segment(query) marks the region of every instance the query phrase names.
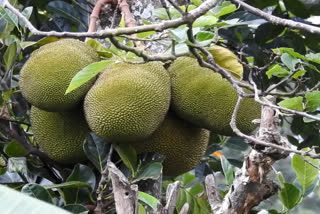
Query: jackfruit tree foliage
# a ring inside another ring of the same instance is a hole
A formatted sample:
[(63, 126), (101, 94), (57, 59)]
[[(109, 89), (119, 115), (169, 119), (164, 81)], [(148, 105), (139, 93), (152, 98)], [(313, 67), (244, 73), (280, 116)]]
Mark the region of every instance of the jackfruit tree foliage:
[(94, 78), (71, 93), (65, 94), (65, 92), (73, 76), (86, 66), (99, 60), (98, 54), (88, 45), (78, 40), (72, 39), (62, 39), (62, 40), (44, 45), (32, 53), (32, 55), (24, 65), (21, 71), (19, 84), (23, 95), (32, 105), (47, 111), (66, 111), (78, 106), (91, 86), (94, 82)]
[[(217, 182), (216, 189), (222, 202), (233, 198), (224, 196), (230, 190), (234, 190), (233, 179), (237, 179), (238, 169), (244, 166), (244, 157), (251, 148), (258, 151), (263, 148), (238, 137), (221, 135), (233, 134), (229, 127), (230, 115), (235, 103), (235, 94), (229, 83), (213, 71), (200, 67), (194, 58), (181, 58), (174, 60), (175, 56), (191, 56), (192, 47), (206, 60), (206, 56), (198, 47), (204, 48), (210, 52), (216, 62), (230, 71), (232, 75), (252, 90), (254, 81), (259, 91), (259, 97), (263, 102), (268, 94), (274, 97), (274, 104), (313, 115), (313, 119), (278, 110), (280, 135), (291, 143), (290, 147), (302, 150), (307, 154), (311, 152), (319, 153), (320, 131), (319, 121), (320, 105), (320, 36), (307, 30), (319, 28), (320, 0), (247, 0), (243, 2), (301, 26), (300, 23), (309, 24), (305, 30), (292, 29), (279, 23), (273, 24), (245, 9), (233, 0), (214, 1), (218, 4), (187, 26), (190, 16), (183, 16), (178, 9), (168, 4), (168, 10), (161, 8), (160, 1), (144, 0), (132, 1), (131, 11), (138, 24), (149, 29), (156, 24), (161, 27), (147, 32), (135, 32), (135, 40), (130, 39), (132, 35), (118, 35), (111, 38), (121, 44), (112, 44), (109, 37), (87, 38), (76, 36), (72, 39), (52, 36), (54, 30), (61, 35), (88, 31), (88, 21), (95, 1), (75, 0), (13, 0), (0, 2), (0, 183), (21, 192), (74, 213), (94, 213), (103, 204), (101, 213), (116, 214), (112, 183), (104, 171), (110, 159), (129, 181), (139, 187), (139, 213), (145, 213), (166, 200), (164, 196), (168, 185), (178, 181), (180, 189), (177, 199), (175, 213), (179, 213), (187, 201), (189, 208), (188, 214), (210, 214), (210, 209), (204, 183), (206, 176), (214, 174)], [(270, 184), (278, 183), (279, 191), (253, 208), (246, 206), (248, 213), (265, 213), (316, 214), (320, 211), (319, 194), (319, 160), (292, 154), (286, 159), (275, 162), (268, 177)], [(161, 84), (165, 85), (168, 77), (167, 71), (156, 74), (140, 71), (146, 58), (118, 48), (122, 45), (127, 49), (137, 48), (136, 53), (151, 55), (151, 59), (162, 58), (165, 69), (177, 68), (172, 83), (183, 82), (180, 89), (172, 88), (173, 96)], [(0, 213), (39, 211), (38, 201), (32, 202), (32, 209), (27, 199), (19, 200), (0, 188)], [(254, 102), (244, 99), (236, 121), (242, 131), (248, 132), (255, 128), (250, 121), (260, 117)], [(101, 29), (115, 28), (111, 32), (118, 32), (118, 26), (125, 27), (124, 19), (113, 18), (113, 7), (106, 6), (108, 13), (99, 14)], [(85, 121), (83, 105), (85, 96), (95, 80), (91, 78), (105, 70), (93, 90), (104, 87), (109, 90), (94, 98), (88, 95), (92, 101)], [(180, 7), (185, 14), (196, 10), (198, 15), (211, 0), (193, 0)], [(179, 114), (176, 96), (190, 94), (179, 101), (195, 112), (198, 118), (185, 111)], [(157, 155), (140, 151), (155, 151), (155, 141), (165, 157), (162, 167)], [(2, 7), (8, 1), (23, 14), (19, 18), (7, 8)], [(162, 186), (162, 193), (156, 200), (146, 194)], [(42, 32), (34, 34), (23, 21), (22, 16)], [(164, 120), (168, 106), (168, 96), (174, 97), (169, 108), (175, 115)], [(206, 151), (202, 157), (203, 150), (208, 131), (200, 127), (212, 129)], [(159, 32), (171, 22), (176, 24), (181, 19), (185, 23)], [(130, 72), (126, 69), (129, 65), (123, 63), (111, 64), (124, 61), (137, 68)], [(104, 132), (104, 126), (112, 127), (114, 135)], [(126, 140), (116, 147), (110, 140)], [(101, 136), (106, 133), (108, 140), (103, 140), (92, 131)], [(66, 93), (66, 89), (71, 83), (73, 91)], [(108, 86), (114, 84), (118, 90), (111, 90)], [(152, 134), (143, 140), (135, 138)], [(179, 176), (161, 176), (161, 169), (167, 175)], [(100, 204), (98, 192), (103, 192)], [(131, 146), (136, 145), (138, 156)], [(174, 146), (176, 142), (179, 147), (178, 152)], [(192, 32), (195, 40), (189, 39)], [(120, 76), (124, 81), (115, 81)], [(93, 115), (89, 123), (88, 114)], [(120, 118), (123, 122), (119, 123), (115, 118)], [(254, 187), (252, 193), (259, 194)], [(187, 1), (174, 1), (183, 4)], [(132, 87), (140, 83), (141, 87)], [(135, 115), (138, 108), (141, 113)]]

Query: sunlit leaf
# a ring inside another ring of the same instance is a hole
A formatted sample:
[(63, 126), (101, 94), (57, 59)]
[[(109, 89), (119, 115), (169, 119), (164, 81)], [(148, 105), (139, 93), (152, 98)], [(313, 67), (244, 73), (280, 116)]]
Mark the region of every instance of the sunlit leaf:
[(148, 194), (144, 192), (139, 191), (138, 194), (138, 199), (143, 202), (149, 206), (155, 211), (157, 209), (157, 205), (160, 204), (159, 200), (151, 195)]
[(300, 192), (298, 188), (293, 185), (289, 183), (284, 183), (284, 187), (281, 190), (279, 194), (280, 196), (280, 198), (284, 206), (289, 210), (290, 210), (294, 207), (300, 202), (301, 198)]
[(271, 68), (269, 68), (266, 72), (266, 76), (267, 74), (268, 79), (271, 79), (272, 76), (279, 77), (279, 78), (286, 77), (290, 74), (288, 70), (287, 69), (283, 67), (278, 64), (274, 64), (276, 65), (272, 65)]
[(115, 61), (109, 60), (103, 60), (103, 61), (92, 63), (84, 68), (75, 75), (72, 79), (66, 91), (66, 94), (76, 89), (87, 82), (93, 78), (101, 72), (108, 66), (114, 62)]
[(55, 37), (47, 37), (43, 38), (39, 40), (34, 42), (35, 41), (25, 41), (20, 43), (20, 47), (23, 49), (27, 49), (25, 48), (35, 46), (40, 46), (59, 40), (59, 38)]
[(298, 97), (290, 98), (285, 99), (278, 103), (279, 106), (290, 109), (296, 110), (303, 111), (304, 107), (303, 101), (303, 97), (299, 96)]
[(195, 27), (203, 27), (212, 25), (217, 23), (218, 20), (219, 19), (214, 16), (200, 16), (200, 17), (196, 19), (192, 26)]
[(15, 59), (17, 52), (17, 43), (15, 42), (13, 43), (10, 44), (10, 45), (6, 50), (4, 54), (3, 59), (6, 71), (8, 71), (11, 67)]
[(137, 156), (136, 152), (134, 148), (128, 144), (124, 145), (125, 144), (113, 144), (113, 147), (117, 152), (121, 158), (121, 159), (128, 169), (130, 169), (133, 175), (135, 174), (135, 171), (137, 167)]
[(295, 154), (292, 159), (291, 165), (295, 172), (299, 182), (302, 188), (302, 194), (305, 194), (307, 187), (313, 184), (317, 178), (319, 174), (319, 173), (318, 169), (313, 166), (319, 167), (319, 160), (317, 159), (313, 159), (309, 157), (302, 157), (301, 155)]
[(281, 60), (292, 72), (295, 68), (296, 64), (300, 62), (300, 60), (292, 56), (287, 53), (284, 53), (283, 55), (282, 53)]
[(308, 111), (308, 112), (317, 110), (320, 105), (320, 91), (314, 91), (306, 93), (305, 98), (306, 96), (306, 111)]

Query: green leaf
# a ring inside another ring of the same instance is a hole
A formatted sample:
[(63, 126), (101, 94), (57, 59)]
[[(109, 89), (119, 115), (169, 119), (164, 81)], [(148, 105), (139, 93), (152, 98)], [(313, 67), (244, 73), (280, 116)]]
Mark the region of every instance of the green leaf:
[(301, 198), (300, 192), (298, 188), (293, 185), (289, 183), (284, 183), (284, 187), (281, 190), (279, 194), (280, 194), (280, 198), (284, 206), (289, 210), (290, 210), (294, 207), (300, 202)]
[(132, 182), (135, 183), (142, 180), (152, 179), (153, 180), (157, 180), (160, 176), (162, 172), (162, 168), (163, 168), (162, 164), (158, 162), (151, 162), (142, 167), (137, 173), (137, 174)]
[[(316, 166), (318, 167), (319, 165), (319, 160), (317, 159), (313, 159), (309, 157), (302, 157), (301, 155), (295, 154), (292, 159), (291, 165), (295, 172), (298, 180), (302, 188), (302, 194), (304, 195), (307, 188), (309, 186), (316, 180), (319, 174), (319, 173), (318, 169), (317, 169), (305, 161), (304, 160), (304, 159)], [(303, 149), (306, 150), (308, 149)]]
[(147, 214), (147, 213), (144, 207), (141, 203), (138, 203), (138, 213), (141, 214)]
[(196, 34), (196, 39), (199, 41), (204, 41), (208, 40), (212, 41), (212, 40), (214, 36), (214, 34), (212, 32), (208, 31), (201, 31)]
[(9, 142), (11, 143), (6, 144), (4, 148), (4, 152), (10, 157), (22, 157), (26, 155), (28, 153), (25, 148), (21, 146), (21, 144), (16, 141), (12, 140), (14, 141)]
[(282, 53), (281, 60), (291, 71), (295, 70), (295, 68), (296, 64), (300, 62), (300, 60), (292, 56), (287, 53), (284, 53), (283, 55)]
[(74, 8), (72, 4), (67, 3), (63, 1), (58, 1), (50, 1), (47, 6), (47, 10), (53, 13), (59, 14), (60, 16), (65, 18), (76, 24), (80, 24), (84, 29), (87, 29), (87, 25), (86, 24), (82, 22), (80, 15), (76, 9)]
[(155, 211), (157, 209), (157, 205), (160, 204), (159, 200), (151, 195), (148, 194), (144, 192), (139, 191), (138, 194), (138, 199), (143, 202), (149, 206)]
[(46, 185), (42, 186), (46, 189), (61, 188), (77, 188), (84, 187), (91, 188), (91, 187), (88, 183), (77, 181), (68, 181), (70, 182), (65, 182), (60, 184)]
[(269, 80), (272, 76), (281, 77), (279, 78), (286, 77), (290, 74), (288, 70), (285, 68), (277, 64), (273, 65), (272, 65), (270, 69), (266, 72), (266, 74)]
[(92, 39), (89, 39), (85, 42), (89, 45), (101, 56), (108, 58), (111, 58), (113, 55), (111, 51), (103, 46), (101, 43), (96, 40)]
[(72, 214), (58, 207), (54, 206), (50, 204), (29, 196), (25, 194), (19, 192), (2, 185), (0, 185), (0, 198), (1, 204), (7, 205), (1, 207), (1, 213), (12, 213), (13, 209), (15, 213), (22, 213), (43, 214), (45, 210), (45, 214)]
[(39, 40), (35, 42), (33, 41), (25, 41), (20, 43), (20, 47), (23, 49), (27, 49), (25, 48), (35, 46), (40, 46), (59, 40), (59, 38), (50, 36), (51, 37), (46, 37)]
[(25, 184), (21, 190), (21, 192), (26, 194), (30, 196), (38, 199), (49, 203), (53, 203), (52, 200), (52, 198), (50, 194), (45, 188), (38, 184)]
[(87, 213), (89, 212), (87, 208), (82, 205), (78, 204), (69, 204), (63, 207), (63, 208), (68, 211), (69, 211), (74, 214), (82, 214)]
[(108, 158), (111, 145), (110, 143), (103, 142), (105, 141), (91, 132), (86, 139), (84, 143), (84, 151), (88, 158), (95, 166), (99, 171), (101, 173), (102, 173), (106, 166)]
[[(31, 7), (28, 7), (24, 8), (24, 10), (22, 12), (23, 15), (29, 20), (31, 16), (33, 9), (33, 7), (29, 6)], [(25, 27), (26, 27), (24, 23), (25, 22), (20, 22), (22, 21), (19, 22), (20, 26)]]
[(217, 6), (210, 11), (217, 17), (219, 17), (233, 12), (237, 10), (236, 6), (230, 2), (228, 1), (223, 2), (220, 6)]
[(285, 108), (296, 110), (303, 111), (304, 107), (303, 102), (303, 97), (299, 96), (297, 97), (284, 99), (284, 100), (279, 102), (278, 105)]
[(225, 176), (226, 182), (228, 185), (232, 185), (234, 178), (234, 173), (232, 165), (231, 165), (227, 159), (223, 156), (220, 157), (220, 158), (223, 171)]
[(306, 93), (305, 98), (306, 96), (306, 111), (311, 112), (317, 110), (317, 109), (320, 105), (320, 91), (314, 91)]
[(189, 210), (188, 214), (200, 214), (198, 213), (205, 214), (210, 214), (211, 212), (208, 202), (205, 196), (203, 197), (198, 197), (194, 196), (188, 191), (183, 188), (181, 188), (180, 187), (179, 192), (177, 199), (176, 208), (177, 213), (178, 213), (186, 202), (189, 204)]
[(153, 16), (159, 19), (164, 20), (168, 20), (169, 18), (169, 17), (167, 13), (166, 9), (162, 8), (158, 8), (154, 10), (153, 11)]
[(196, 19), (192, 26), (195, 27), (201, 27), (210, 26), (216, 24), (218, 20), (219, 19), (214, 16), (200, 16), (200, 17)]
[(186, 186), (196, 179), (196, 176), (195, 175), (188, 172), (185, 173), (179, 176), (178, 177), (177, 179), (182, 182), (180, 183), (184, 186)]
[(6, 50), (4, 54), (3, 59), (5, 67), (5, 70), (8, 71), (11, 67), (14, 62), (17, 52), (17, 44), (15, 41), (13, 44), (12, 42)]
[(201, 0), (191, 0), (191, 1), (194, 5), (199, 6), (203, 3)]
[(116, 150), (124, 164), (125, 164), (127, 168), (131, 170), (133, 176), (134, 178), (136, 167), (137, 169), (137, 155), (135, 150), (131, 145), (117, 144), (113, 144), (113, 148)]
[(179, 43), (185, 42), (187, 39), (187, 32), (188, 28), (186, 27), (180, 27), (173, 29), (169, 29), (170, 34), (172, 35), (176, 42), (177, 41)]
[(278, 171), (277, 173), (276, 171), (277, 178), (281, 187), (284, 188), (285, 180), (284, 176), (283, 176), (282, 172)]
[(90, 187), (90, 188), (79, 187), (71, 188), (63, 188), (64, 197), (67, 204), (88, 203), (90, 200), (90, 196), (94, 189), (96, 184), (96, 179), (95, 175), (91, 169), (88, 166), (80, 164), (76, 164), (71, 174), (66, 180), (66, 182), (76, 181), (79, 182), (83, 182), (87, 183)]
[(106, 67), (115, 62), (111, 60), (103, 60), (103, 61), (92, 63), (84, 68), (75, 75), (72, 79), (66, 91), (66, 95), (67, 94), (76, 89), (87, 82), (93, 78), (98, 74), (104, 70), (105, 70)]
[(304, 74), (308, 71), (304, 70), (300, 70), (296, 72), (294, 73), (296, 74), (292, 75), (292, 78), (297, 79), (300, 77), (304, 76)]
[(138, 38), (145, 38), (150, 36), (156, 33), (156, 31), (146, 31), (148, 32), (144, 32), (138, 33), (136, 34)]

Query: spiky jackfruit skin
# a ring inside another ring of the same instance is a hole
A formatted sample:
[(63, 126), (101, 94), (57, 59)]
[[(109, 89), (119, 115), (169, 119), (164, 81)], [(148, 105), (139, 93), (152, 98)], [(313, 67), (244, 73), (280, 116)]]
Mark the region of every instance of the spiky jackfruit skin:
[(189, 171), (195, 167), (199, 163), (205, 152), (209, 141), (209, 132), (208, 130), (196, 127), (188, 122), (181, 120), (170, 112), (160, 126), (151, 136), (144, 140), (136, 142), (132, 144), (138, 153), (151, 152), (155, 152), (163, 154), (166, 157), (163, 163), (163, 174), (169, 176), (176, 176)]
[(83, 150), (83, 143), (89, 132), (89, 128), (85, 120), (84, 115), (82, 110), (75, 110), (68, 112), (48, 112), (40, 109), (34, 106), (32, 106), (30, 115), (31, 119), (31, 125), (33, 132), (35, 140), (42, 150), (52, 159), (63, 164), (71, 164), (78, 163), (82, 161), (86, 160), (86, 156)]
[(170, 101), (170, 78), (168, 73), (163, 67), (161, 62), (150, 62), (143, 64), (137, 64), (119, 63), (111, 65), (107, 70), (102, 73), (94, 85), (86, 95), (84, 105), (85, 115), (90, 128), (93, 132), (107, 141), (120, 142), (127, 142), (145, 138), (155, 131), (164, 118), (168, 110)]
[[(169, 70), (172, 82), (172, 107), (178, 116), (198, 126), (208, 129), (217, 134), (231, 136), (234, 134), (229, 124), (231, 120), (232, 114), (237, 101), (237, 94), (228, 81), (222, 78), (220, 74), (216, 73), (209, 69), (205, 68), (199, 66), (196, 59), (185, 57), (181, 57), (174, 61)], [(240, 106), (237, 116), (237, 127), (242, 131), (246, 133), (253, 131), (257, 126), (251, 121), (260, 117), (261, 107), (252, 98), (244, 98)]]
[(72, 78), (83, 68), (90, 64), (99, 60), (99, 55), (88, 45), (78, 40), (72, 39), (63, 39), (56, 42), (47, 44), (34, 51), (21, 70), (19, 84), (23, 95), (30, 104), (47, 111), (66, 111), (76, 107), (83, 99), (85, 95), (95, 81), (94, 78), (75, 90), (67, 94), (65, 94)]

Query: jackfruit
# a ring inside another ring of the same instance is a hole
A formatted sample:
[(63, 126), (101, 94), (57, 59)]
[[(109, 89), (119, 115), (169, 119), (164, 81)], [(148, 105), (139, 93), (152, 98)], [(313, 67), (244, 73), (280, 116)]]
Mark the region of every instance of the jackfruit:
[[(228, 81), (222, 78), (221, 74), (216, 73), (209, 69), (205, 68), (199, 66), (197, 60), (189, 57), (181, 57), (174, 61), (170, 67), (169, 70), (172, 82), (172, 107), (178, 116), (198, 126), (208, 129), (214, 133), (222, 135), (232, 136), (234, 134), (229, 124), (231, 120), (232, 114), (237, 101), (237, 94)], [(257, 126), (251, 121), (260, 117), (261, 107), (251, 98), (244, 98), (240, 106), (237, 116), (237, 127), (242, 131), (246, 133), (253, 131)]]
[(132, 146), (136, 149), (137, 153), (154, 152), (161, 153), (166, 157), (163, 163), (163, 174), (169, 176), (175, 176), (189, 171), (195, 167), (199, 163), (205, 152), (209, 141), (209, 131), (205, 129), (199, 128), (189, 123), (178, 118), (170, 112), (161, 125), (151, 136), (144, 140), (132, 143)]
[(150, 62), (143, 64), (139, 64), (117, 63), (110, 66), (107, 70), (102, 73), (92, 88), (90, 89), (85, 98), (84, 105), (85, 115), (90, 128), (93, 132), (107, 141), (120, 142), (124, 141), (126, 142), (135, 140), (145, 138), (155, 131), (163, 120), (168, 110), (170, 101), (170, 78), (168, 73), (163, 67), (161, 62)]
[(32, 106), (30, 115), (31, 119), (31, 125), (33, 132), (35, 140), (42, 150), (52, 159), (63, 164), (71, 164), (78, 163), (82, 161), (86, 160), (86, 156), (83, 150), (83, 143), (89, 132), (89, 128), (85, 120), (84, 115), (82, 110), (76, 110), (68, 112), (48, 112), (40, 109), (34, 106)]
[(86, 84), (67, 94), (65, 94), (71, 80), (75, 75), (75, 74), (88, 65), (99, 60), (99, 55), (88, 45), (78, 40), (72, 39), (64, 39), (47, 44), (34, 51), (29, 59), (24, 65), (21, 71), (19, 84), (23, 95), (30, 104), (47, 111), (66, 111), (76, 107), (82, 100), (87, 92), (96, 79), (89, 80)]

